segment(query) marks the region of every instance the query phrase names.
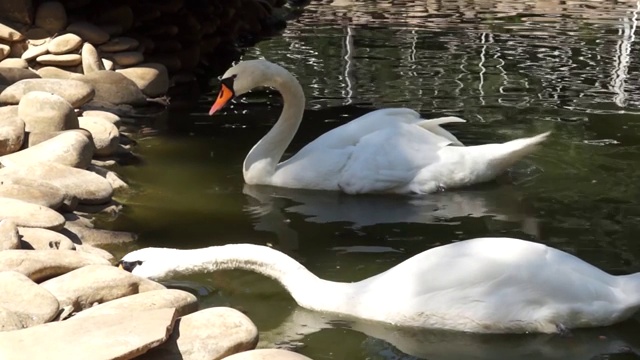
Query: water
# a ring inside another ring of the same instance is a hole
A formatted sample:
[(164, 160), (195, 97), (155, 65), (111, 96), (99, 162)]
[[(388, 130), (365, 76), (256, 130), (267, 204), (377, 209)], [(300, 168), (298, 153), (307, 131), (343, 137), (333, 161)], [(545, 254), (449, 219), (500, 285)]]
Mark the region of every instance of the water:
[[(426, 196), (348, 196), (330, 193), (244, 186), (240, 168), (247, 151), (271, 126), (280, 112), (280, 98), (272, 92), (257, 91), (212, 119), (205, 114), (216, 91), (201, 99), (197, 110), (171, 114), (171, 131), (140, 139), (137, 151), (145, 160), (144, 165), (118, 169), (133, 186), (133, 191), (120, 199), (128, 206), (110, 227), (138, 232), (142, 237), (133, 247), (157, 245), (187, 248), (239, 242), (269, 244), (295, 257), (321, 278), (350, 282), (378, 273), (423, 250), (457, 240), (482, 236), (511, 236), (540, 241), (576, 255), (609, 272), (619, 274), (640, 271), (640, 77), (639, 46), (635, 36), (640, 5), (635, 1), (344, 1), (314, 1), (290, 24), (284, 34), (247, 49), (246, 59), (265, 57), (286, 67), (300, 79), (309, 103), (300, 130), (285, 157), (322, 133), (372, 109), (387, 106), (408, 106), (427, 116), (455, 115), (468, 119), (468, 123), (447, 126), (466, 145), (502, 141), (552, 130), (553, 136), (540, 151), (526, 159), (498, 181), (469, 189)], [(309, 312), (297, 307), (288, 294), (272, 281), (251, 273), (235, 271), (176, 279), (200, 292), (203, 306), (225, 305), (243, 309), (260, 328), (262, 344), (289, 347), (316, 359), (640, 359), (639, 319), (615, 327), (577, 331), (569, 338), (550, 335), (512, 336), (474, 335), (433, 331), (412, 332)], [(113, 250), (119, 254), (132, 250), (130, 246)]]

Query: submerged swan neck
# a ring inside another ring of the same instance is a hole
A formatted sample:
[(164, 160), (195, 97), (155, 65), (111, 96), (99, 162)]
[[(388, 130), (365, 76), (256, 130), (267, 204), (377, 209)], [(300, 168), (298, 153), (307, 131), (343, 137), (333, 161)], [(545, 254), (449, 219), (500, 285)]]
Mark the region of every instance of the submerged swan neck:
[(186, 250), (180, 255), (178, 273), (211, 272), (221, 270), (231, 270), (236, 269), (252, 271), (276, 280), (288, 291), (300, 306), (313, 310), (338, 312), (347, 307), (350, 292), (347, 284), (323, 280), (314, 275), (303, 266), (292, 258), (283, 253), (265, 246), (246, 244), (233, 244), (229, 245), (218, 246), (202, 249)]
[(243, 171), (245, 181), (250, 184), (269, 184), (268, 180), (274, 173), (279, 162), (298, 129), (303, 116), (305, 105), (305, 97), (301, 86), (294, 76), (282, 67), (273, 65), (265, 68), (265, 82), (256, 86), (267, 86), (276, 89), (282, 96), (284, 106), (279, 118), (271, 129), (249, 152), (244, 162)]

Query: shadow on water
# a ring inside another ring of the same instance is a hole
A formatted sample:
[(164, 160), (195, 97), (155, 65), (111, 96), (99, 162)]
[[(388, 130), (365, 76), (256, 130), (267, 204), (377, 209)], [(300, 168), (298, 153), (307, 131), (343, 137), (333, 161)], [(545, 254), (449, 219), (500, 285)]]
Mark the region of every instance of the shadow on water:
[[(442, 244), (480, 236), (514, 236), (545, 243), (575, 255), (607, 271), (620, 275), (640, 270), (640, 66), (636, 29), (640, 5), (639, 1), (363, 1), (312, 1), (281, 35), (246, 50), (245, 59), (265, 57), (288, 68), (302, 82), (308, 105), (299, 131), (284, 157), (289, 156), (324, 132), (378, 107), (408, 106), (428, 117), (451, 115), (463, 117), (469, 122), (446, 127), (467, 145), (504, 141), (549, 130), (554, 133), (541, 149), (497, 181), (469, 189), (419, 196), (360, 196), (244, 185), (241, 170), (244, 156), (277, 120), (282, 100), (272, 91), (256, 91), (237, 101), (218, 117), (205, 116), (216, 91), (201, 98), (199, 107), (188, 113), (172, 112), (169, 131), (139, 139), (137, 150), (146, 161), (141, 166), (118, 169), (134, 188), (122, 201), (128, 206), (110, 226), (140, 233), (137, 244), (114, 250), (119, 255), (133, 247), (164, 246), (187, 248), (242, 242), (269, 244), (296, 258), (318, 276), (335, 281), (354, 281), (379, 273), (417, 253)], [(251, 273), (234, 271), (190, 276), (172, 283), (195, 291), (205, 306), (227, 305), (243, 309), (259, 327), (263, 346), (282, 342), (315, 359), (640, 359), (637, 335), (640, 329), (637, 318), (619, 326), (577, 331), (569, 338), (547, 335), (498, 336), (426, 331), (415, 332), (313, 313), (298, 308), (288, 294), (273, 281)]]

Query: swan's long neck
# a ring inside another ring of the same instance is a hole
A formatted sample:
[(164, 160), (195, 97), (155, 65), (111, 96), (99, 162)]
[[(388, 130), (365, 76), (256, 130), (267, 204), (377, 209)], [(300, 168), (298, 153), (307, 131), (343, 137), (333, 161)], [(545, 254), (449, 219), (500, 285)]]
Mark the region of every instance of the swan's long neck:
[(268, 83), (263, 85), (272, 87), (279, 91), (283, 99), (283, 109), (278, 120), (268, 133), (251, 149), (244, 161), (243, 170), (245, 181), (250, 184), (269, 184), (268, 179), (273, 175), (282, 156), (295, 135), (302, 120), (305, 104), (305, 98), (304, 93), (299, 83), (292, 74), (283, 69), (274, 69), (271, 77)]
[(353, 284), (334, 282), (320, 279), (295, 260), (285, 254), (265, 246), (246, 244), (230, 244), (232, 245), (216, 246), (202, 249), (186, 250), (181, 250), (179, 262), (181, 267), (176, 270), (182, 273), (208, 272), (237, 269), (253, 271), (274, 279), (284, 286), (300, 306), (313, 310), (348, 314), (354, 293)]

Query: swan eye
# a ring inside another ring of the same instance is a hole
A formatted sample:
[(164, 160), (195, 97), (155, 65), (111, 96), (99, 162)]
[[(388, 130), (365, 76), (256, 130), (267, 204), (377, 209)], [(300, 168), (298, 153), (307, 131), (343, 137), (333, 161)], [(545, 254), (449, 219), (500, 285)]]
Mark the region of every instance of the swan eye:
[(233, 91), (233, 86), (234, 82), (237, 77), (237, 73), (226, 78), (220, 80), (221, 85), (223, 85), (227, 87), (228, 89)]

